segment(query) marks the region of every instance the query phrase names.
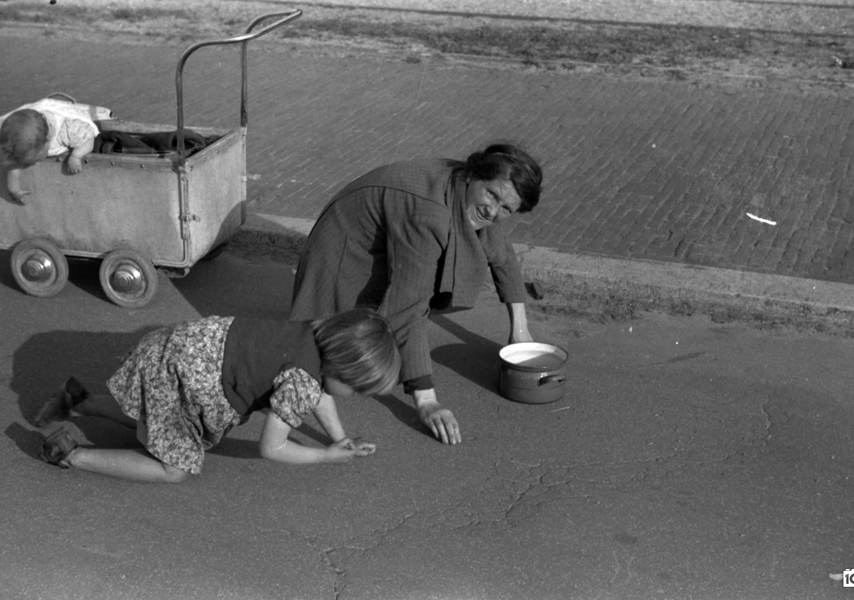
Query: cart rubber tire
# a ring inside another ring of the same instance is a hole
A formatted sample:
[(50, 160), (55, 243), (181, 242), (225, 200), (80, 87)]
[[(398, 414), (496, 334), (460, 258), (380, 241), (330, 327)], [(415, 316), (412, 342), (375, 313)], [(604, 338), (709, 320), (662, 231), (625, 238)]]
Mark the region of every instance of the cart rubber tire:
[(45, 238), (30, 238), (22, 241), (15, 246), (11, 256), (11, 266), (14, 279), (23, 291), (30, 295), (38, 297), (50, 297), (59, 293), (64, 287), (68, 279), (68, 264), (66, 259), (54, 242)]
[(129, 249), (119, 249), (111, 252), (103, 259), (99, 272), (99, 277), (102, 288), (110, 301), (124, 308), (140, 308), (148, 304), (156, 295), (159, 284), (159, 275), (152, 262), (136, 251)]

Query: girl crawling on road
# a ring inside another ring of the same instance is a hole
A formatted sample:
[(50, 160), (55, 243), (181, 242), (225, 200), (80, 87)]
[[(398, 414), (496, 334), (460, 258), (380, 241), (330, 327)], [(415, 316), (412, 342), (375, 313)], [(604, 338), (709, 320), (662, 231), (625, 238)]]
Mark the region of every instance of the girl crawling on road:
[[(106, 384), (113, 397), (91, 395), (73, 376), (43, 407), (36, 419), (39, 426), (76, 416), (100, 416), (137, 429), (137, 437), (149, 453), (134, 450), (81, 447), (62, 427), (45, 439), (40, 458), (49, 463), (137, 481), (178, 483), (201, 471), (205, 451), (218, 443), (234, 426), (244, 423), (252, 412), (260, 410), (267, 413), (259, 443), (260, 455), (267, 459), (292, 464), (343, 462), (375, 452), (373, 443), (348, 439), (339, 419), (333, 397), (385, 393), (398, 383), (400, 360), (393, 334), (386, 321), (370, 309), (353, 309), (319, 321), (280, 321), (227, 317), (208, 317), (160, 329), (145, 335)], [(287, 440), (292, 427), (298, 427), (308, 412), (313, 413), (334, 443), (324, 448), (304, 446)]]

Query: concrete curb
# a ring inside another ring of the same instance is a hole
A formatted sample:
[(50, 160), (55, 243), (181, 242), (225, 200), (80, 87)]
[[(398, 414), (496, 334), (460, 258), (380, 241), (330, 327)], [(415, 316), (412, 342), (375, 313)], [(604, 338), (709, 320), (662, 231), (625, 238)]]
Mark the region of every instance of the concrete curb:
[[(526, 281), (538, 281), (546, 291), (547, 300), (553, 302), (554, 295), (564, 299), (593, 294), (639, 303), (641, 308), (670, 308), (688, 305), (692, 312), (709, 313), (722, 310), (736, 310), (761, 313), (766, 317), (793, 318), (802, 321), (823, 321), (854, 328), (854, 285), (760, 273), (638, 259), (618, 259), (607, 257), (562, 253), (546, 248), (516, 243), (515, 248), (521, 262)], [(296, 264), (304, 241), (315, 221), (250, 213), (244, 226), (232, 240), (236, 245), (261, 245), (275, 248)]]

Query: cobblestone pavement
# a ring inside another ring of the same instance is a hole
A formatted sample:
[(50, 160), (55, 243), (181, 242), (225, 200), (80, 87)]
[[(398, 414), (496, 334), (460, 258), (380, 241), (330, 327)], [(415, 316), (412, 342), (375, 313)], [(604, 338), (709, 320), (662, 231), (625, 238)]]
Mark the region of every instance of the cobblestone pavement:
[[(259, 176), (249, 182), (250, 212), (313, 220), (332, 193), (344, 183), (374, 166), (395, 160), (434, 155), (462, 157), (490, 140), (510, 139), (523, 145), (544, 164), (546, 190), (538, 210), (519, 218), (512, 231), (512, 241), (551, 248), (560, 252), (658, 260), (854, 283), (854, 256), (850, 250), (854, 226), (852, 151), (852, 88), (782, 91), (747, 85), (709, 87), (678, 81), (609, 78), (590, 73), (564, 74), (481, 65), (465, 66), (431, 56), (421, 59), (294, 48), (286, 52), (256, 50), (251, 56), (248, 172)], [(169, 124), (175, 122), (174, 68), (182, 48), (114, 45), (43, 38), (0, 38), (4, 77), (0, 101), (8, 109), (59, 90), (85, 102), (110, 106), (122, 119)], [(189, 59), (185, 82), (188, 126), (236, 126), (239, 88), (238, 53), (229, 49), (207, 49)], [(754, 220), (747, 213), (776, 224)]]

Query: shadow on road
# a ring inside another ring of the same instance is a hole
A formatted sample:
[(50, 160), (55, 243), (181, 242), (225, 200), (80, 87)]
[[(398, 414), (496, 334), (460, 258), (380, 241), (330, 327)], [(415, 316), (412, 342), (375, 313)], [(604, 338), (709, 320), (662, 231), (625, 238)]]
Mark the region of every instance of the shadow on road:
[(480, 387), (497, 393), (497, 356), (502, 346), (497, 343), (467, 329), (443, 315), (436, 315), (430, 319), (444, 330), (462, 341), (464, 343), (440, 345), (432, 350), (431, 355), (435, 362), (444, 366)]
[(96, 332), (62, 330), (34, 334), (15, 351), (12, 360), (12, 376), (10, 387), (17, 397), (21, 413), (28, 423), (33, 424), (36, 414), (51, 393), (60, 387), (69, 376), (74, 375), (94, 394), (106, 393), (105, 382), (118, 367), (123, 357), (147, 332), (152, 331), (155, 327), (145, 327), (130, 333)]

